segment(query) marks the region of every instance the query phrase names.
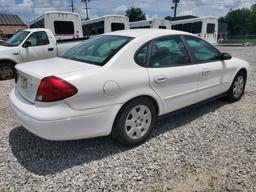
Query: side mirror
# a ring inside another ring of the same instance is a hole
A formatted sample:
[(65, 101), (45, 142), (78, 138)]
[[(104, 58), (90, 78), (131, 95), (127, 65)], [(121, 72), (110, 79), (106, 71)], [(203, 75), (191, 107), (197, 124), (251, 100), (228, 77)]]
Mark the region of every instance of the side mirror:
[(228, 53), (221, 53), (220, 58), (222, 60), (229, 60), (233, 57)]
[(32, 45), (30, 41), (25, 41), (22, 46), (22, 47), (27, 48), (31, 46)]

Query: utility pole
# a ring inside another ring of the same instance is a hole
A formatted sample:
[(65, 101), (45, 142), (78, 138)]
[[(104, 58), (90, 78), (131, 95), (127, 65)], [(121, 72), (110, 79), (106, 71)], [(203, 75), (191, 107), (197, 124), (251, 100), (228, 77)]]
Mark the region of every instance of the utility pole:
[(73, 13), (74, 11), (74, 4), (73, 0), (71, 0), (71, 6), (70, 4), (71, 10)]
[(86, 20), (89, 20), (89, 11), (90, 7), (89, 9), (88, 4), (91, 0), (82, 0), (80, 1), (85, 2), (85, 8), (84, 8), (86, 11)]
[(174, 9), (174, 18), (176, 18), (177, 11), (178, 3), (180, 3), (180, 0), (173, 0), (174, 5), (175, 6), (170, 8), (173, 9)]

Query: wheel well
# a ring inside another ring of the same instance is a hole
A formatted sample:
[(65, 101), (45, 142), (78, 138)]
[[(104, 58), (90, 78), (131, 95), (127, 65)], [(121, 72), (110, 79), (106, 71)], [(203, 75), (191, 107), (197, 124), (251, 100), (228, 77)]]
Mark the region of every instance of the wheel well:
[(245, 68), (241, 68), (243, 69), (240, 69), (238, 73), (242, 72), (243, 73), (246, 75), (246, 79), (247, 77), (247, 70)]
[(154, 104), (156, 110), (156, 114), (160, 113), (159, 112), (159, 108), (158, 104), (154, 98), (150, 96), (146, 95), (141, 95), (143, 96), (138, 96), (134, 98), (131, 99), (124, 104), (120, 110), (128, 103), (132, 101), (137, 99), (142, 98), (149, 100)]
[(0, 59), (0, 64), (5, 62), (13, 65), (14, 67), (16, 64), (14, 61), (6, 59), (2, 59), (1, 61)]
[(153, 97), (146, 95), (141, 95), (143, 96), (138, 96), (134, 98), (131, 99), (125, 103), (123, 105), (119, 110), (115, 118), (113, 126), (115, 124), (116, 120), (120, 113), (127, 104), (132, 101), (137, 99), (142, 98), (149, 100), (154, 104), (156, 110), (156, 114), (160, 113), (159, 112), (159, 107), (156, 101)]

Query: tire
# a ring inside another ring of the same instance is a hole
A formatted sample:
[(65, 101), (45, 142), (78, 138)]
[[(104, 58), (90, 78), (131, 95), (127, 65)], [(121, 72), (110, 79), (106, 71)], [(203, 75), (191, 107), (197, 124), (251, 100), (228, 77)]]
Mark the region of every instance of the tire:
[(124, 105), (123, 107), (118, 114), (115, 120), (111, 135), (116, 140), (121, 144), (125, 146), (134, 146), (138, 145), (142, 143), (147, 139), (156, 123), (157, 114), (155, 105), (153, 104), (151, 100), (144, 98), (140, 98), (133, 100)]
[(8, 62), (3, 62), (5, 63), (0, 63), (0, 80), (8, 80), (14, 78), (15, 74), (15, 70), (14, 65)]
[(240, 100), (244, 93), (246, 82), (247, 78), (246, 80), (246, 73), (242, 71), (238, 72), (234, 79), (230, 88), (226, 97), (227, 100), (231, 102), (235, 102), (239, 100)]

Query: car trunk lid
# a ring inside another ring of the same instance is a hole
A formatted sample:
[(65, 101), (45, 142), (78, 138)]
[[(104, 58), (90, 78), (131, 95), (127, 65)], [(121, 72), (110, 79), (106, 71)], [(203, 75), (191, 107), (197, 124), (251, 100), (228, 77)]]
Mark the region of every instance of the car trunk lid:
[(54, 59), (40, 60), (42, 61), (29, 62), (24, 64), (20, 64), (16, 66), (17, 71), (16, 84), (16, 89), (20, 94), (21, 96), (27, 100), (32, 103), (35, 103), (37, 91), (41, 81), (44, 77), (46, 77), (58, 75), (66, 73), (71, 73), (76, 71), (87, 70), (85, 71), (101, 68), (100, 66), (92, 65), (76, 61), (60, 58), (52, 58)]

